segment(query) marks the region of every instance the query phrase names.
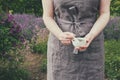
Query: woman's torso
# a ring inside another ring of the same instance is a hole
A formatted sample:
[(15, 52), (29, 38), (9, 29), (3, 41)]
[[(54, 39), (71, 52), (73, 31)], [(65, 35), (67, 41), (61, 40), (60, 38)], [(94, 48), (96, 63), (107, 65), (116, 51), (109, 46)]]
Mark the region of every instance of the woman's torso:
[(56, 0), (52, 1), (54, 2), (54, 17), (58, 25), (63, 31), (67, 31), (75, 33), (78, 36), (85, 36), (90, 30), (95, 22), (96, 21), (99, 10), (100, 0)]
[(75, 21), (83, 21), (81, 20), (90, 18), (91, 19), (96, 18), (96, 16), (99, 10), (99, 4), (100, 4), (99, 0), (54, 0), (54, 10), (55, 18), (57, 15), (58, 18), (70, 21), (73, 21), (73, 16), (75, 20), (76, 19)]

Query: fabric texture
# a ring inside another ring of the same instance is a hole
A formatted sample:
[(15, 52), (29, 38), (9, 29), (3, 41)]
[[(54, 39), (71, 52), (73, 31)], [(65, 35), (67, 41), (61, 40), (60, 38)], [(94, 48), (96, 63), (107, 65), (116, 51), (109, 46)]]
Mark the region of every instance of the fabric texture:
[[(104, 80), (104, 46), (103, 41), (104, 43), (104, 37), (102, 31), (92, 42), (87, 50), (83, 52), (79, 52), (78, 54), (73, 54), (73, 52), (74, 48), (72, 44), (67, 46), (62, 44), (52, 33), (50, 33), (48, 41), (47, 60), (47, 80)], [(62, 31), (66, 32), (73, 32), (78, 37), (84, 37), (90, 30), (95, 22), (97, 18), (98, 12), (99, 12), (100, 0), (55, 0), (53, 1), (54, 5), (54, 17), (56, 22)]]

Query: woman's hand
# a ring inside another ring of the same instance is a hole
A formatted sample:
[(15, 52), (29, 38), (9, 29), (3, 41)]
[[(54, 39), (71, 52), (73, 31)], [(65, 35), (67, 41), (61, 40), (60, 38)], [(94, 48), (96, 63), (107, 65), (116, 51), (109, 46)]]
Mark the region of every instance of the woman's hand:
[(70, 32), (64, 32), (60, 34), (59, 37), (58, 37), (62, 44), (67, 45), (71, 44), (72, 39), (75, 37), (75, 34), (74, 34)]
[(88, 34), (84, 37), (86, 40), (86, 44), (84, 46), (78, 47), (76, 47), (74, 48), (80, 51), (85, 51), (87, 49), (94, 38), (92, 34), (88, 33), (90, 34)]

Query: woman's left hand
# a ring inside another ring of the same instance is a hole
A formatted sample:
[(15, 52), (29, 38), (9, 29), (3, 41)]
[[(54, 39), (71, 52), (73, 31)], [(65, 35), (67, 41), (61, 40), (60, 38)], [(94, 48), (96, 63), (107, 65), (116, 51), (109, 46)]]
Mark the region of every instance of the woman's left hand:
[(88, 33), (90, 34), (88, 34), (84, 37), (86, 40), (86, 44), (84, 46), (78, 47), (76, 47), (74, 48), (80, 51), (84, 51), (87, 50), (87, 49), (94, 38), (92, 34)]

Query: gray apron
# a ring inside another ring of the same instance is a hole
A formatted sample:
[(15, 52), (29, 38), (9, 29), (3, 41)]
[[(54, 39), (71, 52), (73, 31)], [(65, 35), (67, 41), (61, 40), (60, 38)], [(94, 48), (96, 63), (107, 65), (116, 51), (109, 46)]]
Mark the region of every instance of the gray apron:
[[(73, 52), (74, 48), (72, 44), (67, 46), (62, 44), (52, 33), (50, 33), (48, 41), (47, 56), (47, 80), (104, 80), (104, 43), (103, 33), (101, 32), (93, 41), (90, 45), (87, 50), (83, 52), (79, 52), (78, 54), (73, 54)], [(77, 37), (84, 37), (91, 29), (97, 18), (98, 12), (99, 12), (100, 0), (55, 0), (53, 1), (54, 7), (54, 18), (56, 22), (62, 31), (67, 32), (72, 32), (77, 35), (75, 36)]]

